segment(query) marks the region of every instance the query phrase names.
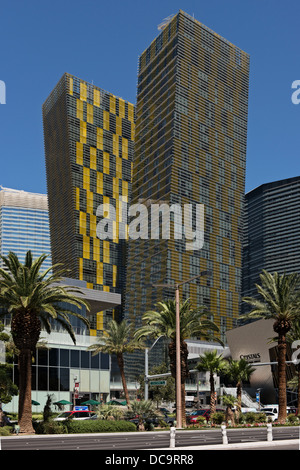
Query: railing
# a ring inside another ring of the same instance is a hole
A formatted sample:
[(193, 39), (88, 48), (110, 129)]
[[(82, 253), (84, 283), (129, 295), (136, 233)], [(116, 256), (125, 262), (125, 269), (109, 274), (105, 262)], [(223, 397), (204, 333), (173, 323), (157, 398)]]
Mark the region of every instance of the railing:
[[(243, 390), (242, 393), (242, 404), (243, 404), (247, 407), (256, 408), (257, 410), (259, 406), (257, 402), (253, 400), (253, 399), (247, 392)], [(224, 393), (236, 397), (236, 388), (232, 387), (224, 387), (223, 390)]]

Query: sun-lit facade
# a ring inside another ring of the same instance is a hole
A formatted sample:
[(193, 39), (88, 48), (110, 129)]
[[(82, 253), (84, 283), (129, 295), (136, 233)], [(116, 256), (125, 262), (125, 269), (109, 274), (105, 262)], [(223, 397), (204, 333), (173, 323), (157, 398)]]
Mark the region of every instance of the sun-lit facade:
[[(65, 73), (43, 104), (44, 135), (48, 192), (50, 213), (50, 226), (53, 261), (63, 263), (70, 271), (70, 277), (86, 281), (89, 288), (114, 293), (122, 293), (125, 281), (125, 261), (126, 251), (125, 240), (119, 240), (119, 205), (129, 200), (131, 188), (132, 161), (134, 148), (135, 114), (134, 105), (75, 76)], [(110, 204), (116, 209), (116, 219), (114, 227), (114, 235), (112, 239), (101, 240), (97, 235), (97, 208), (102, 204)], [(106, 322), (114, 315), (113, 311), (100, 312), (91, 320), (94, 333), (105, 328)]]
[(181, 287), (181, 298), (190, 298), (193, 306), (205, 305), (210, 313), (211, 319), (219, 326), (221, 339), (225, 339), (225, 330), (232, 328), (238, 315), (241, 282), (242, 217), (245, 176), (249, 67), (249, 55), (183, 11), (165, 22), (161, 32), (139, 58), (135, 150), (133, 170), (132, 202), (143, 201), (172, 204), (203, 204), (205, 209), (204, 246), (199, 250), (186, 251), (184, 240), (176, 240), (174, 236), (167, 240), (129, 240), (125, 317), (140, 327), (143, 312), (153, 308), (154, 303), (167, 297), (174, 297), (174, 289), (153, 288), (154, 283), (168, 283), (184, 281), (207, 270), (212, 274)]

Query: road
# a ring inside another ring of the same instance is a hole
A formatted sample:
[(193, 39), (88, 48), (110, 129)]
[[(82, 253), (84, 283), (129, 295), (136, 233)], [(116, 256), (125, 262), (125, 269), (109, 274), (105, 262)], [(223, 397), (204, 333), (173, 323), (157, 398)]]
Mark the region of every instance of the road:
[[(107, 450), (115, 451), (136, 450), (167, 449), (170, 445), (170, 433), (167, 431), (156, 431), (154, 432), (126, 433), (103, 434), (55, 435), (40, 436), (42, 435), (3, 437), (1, 439), (1, 449), (6, 450)], [(221, 429), (216, 430), (190, 431), (176, 431), (176, 440), (175, 448), (189, 448), (222, 444), (222, 438)], [(243, 444), (259, 442), (267, 442), (267, 431), (265, 427), (259, 428), (237, 429), (227, 430), (228, 442), (229, 445), (239, 443)], [(273, 429), (273, 441), (279, 441), (299, 439), (299, 427), (279, 427)]]

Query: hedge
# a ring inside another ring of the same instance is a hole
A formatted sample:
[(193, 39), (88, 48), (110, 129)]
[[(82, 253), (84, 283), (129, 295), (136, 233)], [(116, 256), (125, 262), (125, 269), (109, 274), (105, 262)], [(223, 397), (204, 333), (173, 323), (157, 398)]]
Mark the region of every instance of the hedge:
[(64, 423), (67, 429), (67, 432), (71, 434), (80, 433), (98, 433), (121, 432), (135, 432), (136, 428), (135, 424), (127, 421), (121, 420), (114, 421), (106, 420), (88, 420), (78, 421), (70, 419)]

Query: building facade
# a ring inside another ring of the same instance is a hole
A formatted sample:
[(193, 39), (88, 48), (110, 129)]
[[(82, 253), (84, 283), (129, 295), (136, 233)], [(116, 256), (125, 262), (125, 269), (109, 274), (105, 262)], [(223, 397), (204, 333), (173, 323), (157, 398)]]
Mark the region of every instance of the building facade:
[[(127, 203), (130, 197), (135, 121), (135, 112), (134, 105), (76, 77), (69, 74), (64, 74), (43, 105), (44, 136), (49, 207), (51, 242), (53, 261), (61, 263), (70, 269), (70, 277), (86, 281), (89, 288), (106, 292), (120, 293), (124, 290), (126, 248), (124, 239), (119, 236), (119, 224), (123, 224), (119, 217), (119, 209), (123, 202)], [(97, 235), (97, 208), (106, 204), (114, 208), (116, 213), (113, 229), (113, 237), (102, 239)], [(106, 322), (117, 312), (107, 311), (97, 313), (92, 322), (93, 333), (105, 329)]]
[[(31, 250), (33, 257), (36, 258), (46, 253), (47, 257), (42, 266), (45, 270), (52, 266), (49, 226), (48, 205), (47, 195), (0, 187), (0, 255), (7, 256), (11, 250), (16, 254), (21, 262), (24, 262), (27, 251)], [(3, 267), (3, 263), (0, 259), (0, 266)]]
[[(183, 281), (208, 270), (211, 274), (181, 287), (181, 298), (190, 298), (193, 306), (205, 305), (209, 310), (211, 318), (220, 328), (221, 339), (225, 339), (225, 331), (233, 326), (238, 315), (241, 284), (242, 224), (246, 152), (249, 68), (249, 55), (184, 12), (180, 12), (165, 23), (160, 34), (139, 57), (135, 150), (133, 170), (132, 202), (179, 204), (203, 204), (205, 213), (204, 244), (200, 250), (185, 250), (185, 240), (172, 236), (168, 239), (129, 240), (126, 298), (125, 314), (136, 326), (140, 326), (143, 312), (153, 308), (155, 302), (168, 297), (174, 297), (174, 289), (151, 287), (155, 283), (171, 283)], [(174, 234), (174, 219), (171, 214), (170, 225)], [(196, 224), (194, 212), (191, 226)]]
[[(250, 377), (250, 383), (243, 387), (254, 400), (258, 391), (260, 391), (260, 400), (262, 404), (274, 403), (278, 403), (278, 343), (270, 342), (270, 338), (274, 337), (274, 332), (273, 327), (274, 321), (271, 319), (261, 319), (228, 331), (226, 334), (231, 356), (233, 360), (239, 360), (243, 358), (252, 366), (254, 370)], [(295, 376), (297, 367), (291, 361), (294, 349), (292, 349), (291, 344), (287, 344), (286, 367), (286, 375), (287, 383)], [(287, 402), (288, 406), (297, 406), (297, 391), (292, 389), (287, 386)]]
[[(272, 273), (277, 272), (281, 274), (299, 272), (300, 268), (300, 255), (299, 251), (300, 241), (300, 218), (299, 214), (300, 194), (300, 177), (295, 177), (264, 184), (247, 193), (245, 197), (245, 219), (244, 226), (243, 259), (242, 296), (257, 296), (255, 284), (260, 282), (259, 276), (263, 269)], [(242, 307), (244, 313), (248, 308), (245, 303)]]

